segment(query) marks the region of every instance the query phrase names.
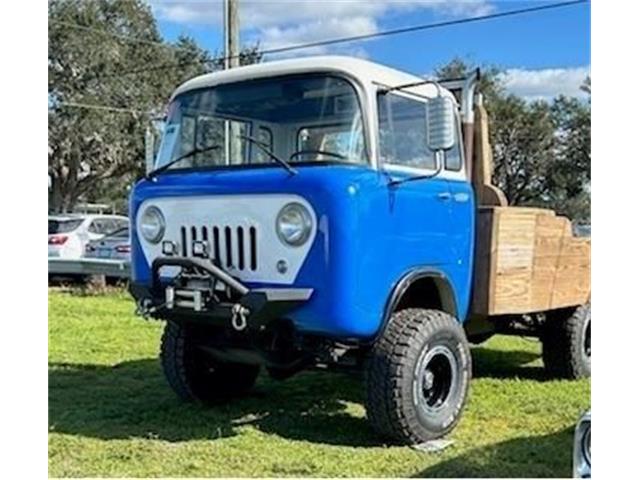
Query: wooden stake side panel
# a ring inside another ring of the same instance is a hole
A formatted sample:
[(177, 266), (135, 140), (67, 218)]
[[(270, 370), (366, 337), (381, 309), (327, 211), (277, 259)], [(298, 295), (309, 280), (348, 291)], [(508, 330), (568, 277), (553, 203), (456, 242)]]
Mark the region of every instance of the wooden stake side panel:
[(542, 209), (519, 207), (481, 207), (479, 211), (476, 244), (476, 258), (472, 312), (479, 315), (496, 315), (529, 313), (582, 304), (588, 300), (590, 293), (590, 240), (573, 237), (569, 220), (563, 217), (557, 217), (553, 211)]

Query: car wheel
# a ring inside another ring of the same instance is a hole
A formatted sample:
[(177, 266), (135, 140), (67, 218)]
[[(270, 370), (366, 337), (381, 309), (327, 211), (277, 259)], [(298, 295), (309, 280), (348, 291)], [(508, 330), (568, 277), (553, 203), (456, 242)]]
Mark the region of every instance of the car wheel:
[(374, 428), (383, 436), (405, 444), (415, 444), (442, 437), (452, 430), (459, 421), (466, 401), (471, 375), (471, 355), (463, 329), (453, 316), (441, 311), (411, 308), (394, 313), (382, 336), (376, 343), (367, 359), (365, 372), (367, 417)]
[(591, 322), (590, 303), (574, 308), (560, 310), (548, 313), (541, 337), (543, 352), (543, 360), (545, 368), (550, 375), (561, 378), (577, 378), (590, 377), (591, 371)]
[(166, 325), (162, 339), (161, 352), (161, 362), (165, 376), (170, 386), (179, 397), (186, 401), (199, 401), (203, 403), (214, 403), (246, 393), (254, 384), (260, 369), (259, 366), (231, 363), (223, 363), (217, 361), (199, 347), (197, 340), (186, 325), (170, 321)]

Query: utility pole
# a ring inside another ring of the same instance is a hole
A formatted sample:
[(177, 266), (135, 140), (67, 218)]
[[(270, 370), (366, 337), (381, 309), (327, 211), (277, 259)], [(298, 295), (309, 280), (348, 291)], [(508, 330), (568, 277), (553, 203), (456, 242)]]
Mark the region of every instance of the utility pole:
[[(236, 67), (240, 65), (239, 53), (240, 36), (239, 13), (239, 0), (224, 0), (224, 68), (228, 69)], [(225, 121), (225, 160), (227, 165), (234, 163), (242, 163), (242, 145), (239, 137), (240, 133), (239, 126), (237, 123), (230, 121)]]
[(239, 56), (240, 31), (239, 16), (239, 0), (224, 0), (224, 43), (225, 69), (236, 67), (240, 65)]

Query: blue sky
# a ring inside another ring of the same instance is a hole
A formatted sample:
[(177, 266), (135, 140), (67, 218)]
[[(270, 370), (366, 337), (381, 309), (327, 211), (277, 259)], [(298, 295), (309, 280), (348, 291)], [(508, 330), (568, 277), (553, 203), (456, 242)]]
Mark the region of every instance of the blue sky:
[[(494, 64), (506, 69), (505, 80), (509, 90), (529, 98), (547, 98), (561, 93), (579, 96), (579, 86), (590, 69), (590, 3), (580, 5), (487, 21), (406, 34), (324, 48), (296, 51), (288, 56), (333, 53), (360, 56), (421, 75), (428, 74), (455, 56), (460, 56), (478, 65)], [(248, 44), (259, 41), (264, 48), (284, 46), (346, 36), (373, 33), (389, 29), (480, 15), (553, 3), (560, 1), (478, 0), (241, 0), (242, 43)], [(222, 34), (222, 0), (150, 0), (162, 33), (168, 41), (183, 33), (194, 37), (200, 45), (214, 52), (220, 51)]]

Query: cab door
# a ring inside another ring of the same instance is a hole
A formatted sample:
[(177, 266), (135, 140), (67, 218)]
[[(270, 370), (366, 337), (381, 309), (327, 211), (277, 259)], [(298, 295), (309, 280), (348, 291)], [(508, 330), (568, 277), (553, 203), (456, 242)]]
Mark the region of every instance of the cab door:
[[(449, 183), (442, 172), (437, 172), (436, 154), (428, 148), (426, 106), (425, 100), (419, 97), (397, 93), (379, 93), (378, 98), (378, 133), (381, 168), (389, 178), (390, 218), (392, 233), (397, 239), (397, 244), (402, 246), (406, 265), (421, 265), (435, 268), (455, 263), (455, 248), (451, 236), (453, 226), (451, 206), (453, 198)], [(433, 177), (417, 179), (422, 176)]]

